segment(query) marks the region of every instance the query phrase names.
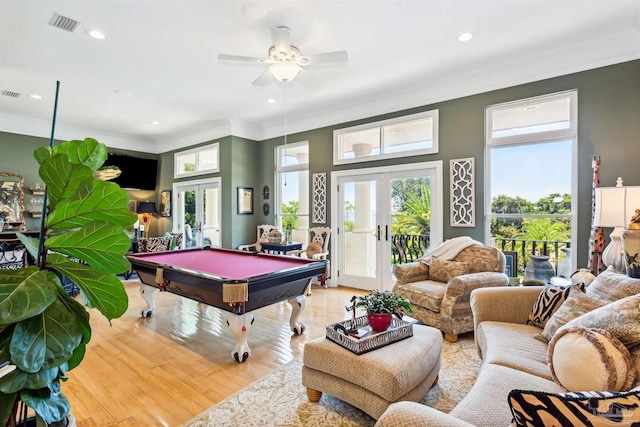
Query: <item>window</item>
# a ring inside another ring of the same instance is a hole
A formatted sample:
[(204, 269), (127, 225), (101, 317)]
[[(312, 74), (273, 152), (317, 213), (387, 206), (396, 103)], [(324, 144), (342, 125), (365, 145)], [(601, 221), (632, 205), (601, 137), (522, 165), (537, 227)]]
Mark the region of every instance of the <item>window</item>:
[(438, 153), (438, 110), (426, 112), (342, 129), (334, 131), (334, 164), (360, 163), (359, 162), (434, 153)]
[(174, 155), (174, 178), (185, 177), (219, 172), (219, 144), (215, 143), (210, 145), (176, 153)]
[(568, 277), (574, 271), (571, 253), (571, 244), (575, 235), (577, 176), (576, 170), (577, 134), (577, 91), (571, 91), (491, 106), (486, 109), (486, 195), (485, 204), (487, 233), (498, 248), (517, 253), (519, 275), (523, 274), (524, 268), (531, 254), (548, 255), (558, 274)]
[(277, 225), (288, 240), (307, 243), (309, 222), (309, 156), (308, 141), (294, 143), (276, 147), (276, 181), (277, 185), (276, 208)]

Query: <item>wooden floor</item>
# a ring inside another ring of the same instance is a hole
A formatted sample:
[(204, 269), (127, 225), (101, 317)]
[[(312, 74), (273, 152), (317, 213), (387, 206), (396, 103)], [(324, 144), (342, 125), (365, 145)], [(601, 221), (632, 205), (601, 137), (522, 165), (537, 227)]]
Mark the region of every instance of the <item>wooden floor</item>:
[(307, 298), (307, 305), (300, 318), (306, 327), (305, 334), (295, 336), (290, 332), (288, 322), (291, 309), (287, 301), (254, 311), (255, 320), (248, 341), (253, 354), (245, 363), (236, 363), (230, 355), (235, 343), (225, 324), (226, 312), (168, 293), (156, 292), (157, 311), (151, 318), (141, 318), (140, 313), (145, 304), (139, 294), (139, 281), (124, 282), (129, 296), (129, 309), (123, 317), (112, 321), (112, 325), (95, 310), (90, 310), (93, 336), (82, 364), (68, 374), (69, 380), (63, 384), (63, 391), (71, 403), (71, 409), (80, 427), (99, 426), (178, 426), (235, 392), (302, 354), (305, 341), (325, 335), (325, 325), (351, 317), (344, 309), (353, 294), (363, 294), (360, 290), (340, 287), (328, 289), (313, 285), (313, 295)]

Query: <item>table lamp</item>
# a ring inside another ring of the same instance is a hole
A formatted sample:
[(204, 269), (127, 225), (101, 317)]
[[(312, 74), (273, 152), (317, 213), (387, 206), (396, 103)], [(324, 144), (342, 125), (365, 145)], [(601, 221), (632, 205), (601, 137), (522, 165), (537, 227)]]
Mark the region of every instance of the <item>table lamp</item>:
[(143, 232), (145, 237), (148, 237), (149, 232), (149, 228), (151, 220), (153, 214), (157, 214), (157, 211), (155, 202), (145, 202), (139, 202), (137, 207), (136, 214), (142, 214), (142, 223), (140, 226), (140, 231)]
[[(629, 275), (623, 240), (627, 240), (628, 251), (629, 253), (635, 241), (640, 245), (640, 233), (627, 233), (626, 239), (622, 238), (623, 232), (635, 214), (635, 209), (640, 209), (640, 187), (622, 187), (620, 178), (618, 181), (621, 186), (613, 187), (603, 187), (595, 188), (595, 205), (594, 226), (605, 227), (614, 227), (610, 237), (611, 241), (604, 251), (602, 260), (605, 265), (610, 266), (618, 272), (623, 273), (627, 270), (627, 275)], [(631, 259), (639, 252), (637, 250), (631, 254)], [(640, 263), (639, 258), (636, 262)]]

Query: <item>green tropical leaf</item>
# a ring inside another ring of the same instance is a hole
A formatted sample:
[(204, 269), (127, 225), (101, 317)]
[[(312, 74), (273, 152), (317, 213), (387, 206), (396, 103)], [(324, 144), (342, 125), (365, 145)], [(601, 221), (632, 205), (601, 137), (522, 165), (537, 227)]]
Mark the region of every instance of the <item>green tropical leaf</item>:
[(34, 267), (30, 267), (18, 270), (0, 270), (0, 325), (19, 322), (23, 320), (41, 313), (57, 298), (57, 292), (55, 283), (51, 283), (49, 279), (47, 271), (41, 271)]
[[(71, 232), (48, 238), (45, 243), (48, 249), (57, 252), (81, 259), (86, 262), (92, 267), (105, 272), (117, 274), (130, 270), (130, 263), (124, 256), (130, 248), (131, 244), (130, 238), (122, 231), (122, 227), (100, 222), (93, 222), (74, 232)], [(57, 258), (49, 256), (47, 260), (50, 265), (55, 266)]]
[(12, 412), (13, 407), (17, 397), (17, 393), (9, 393), (11, 394), (0, 393), (0, 414), (1, 420), (8, 420)]
[(63, 288), (59, 288), (59, 296), (61, 301), (67, 306), (69, 310), (75, 313), (83, 332), (82, 340), (76, 348), (68, 361), (66, 370), (70, 370), (78, 366), (83, 359), (86, 352), (86, 344), (91, 340), (91, 334), (90, 317), (89, 313), (84, 306), (73, 298), (69, 296)]
[(80, 227), (95, 221), (101, 221), (120, 226), (121, 229), (132, 224), (137, 220), (137, 216), (128, 210), (129, 197), (116, 183), (97, 180), (91, 180), (81, 184), (73, 198), (60, 201), (55, 210), (51, 211), (46, 222), (46, 227), (50, 229), (70, 229)]
[(34, 150), (34, 157), (38, 163), (40, 166), (40, 164), (51, 156), (51, 151), (50, 147), (46, 146), (40, 146)]
[(68, 369), (69, 371), (73, 369), (79, 365), (83, 360), (86, 353), (86, 343), (82, 342), (76, 347), (72, 356), (68, 361)]
[(71, 198), (77, 190), (80, 184), (89, 180), (93, 180), (93, 171), (88, 167), (83, 165), (70, 163), (68, 157), (64, 154), (56, 154), (44, 160), (41, 164), (39, 170), (39, 175), (44, 181), (46, 185), (49, 202), (49, 207), (55, 207), (60, 200)]
[(20, 398), (30, 407), (49, 425), (56, 422), (60, 422), (64, 420), (69, 412), (70, 408), (69, 402), (61, 391), (59, 381), (57, 380), (51, 382), (48, 388), (43, 388), (36, 390), (22, 390)]
[(110, 274), (95, 270), (89, 267), (66, 259), (63, 255), (55, 254), (50, 254), (47, 260), (52, 262), (51, 266), (55, 269), (78, 285), (87, 301), (89, 306), (97, 309), (109, 320), (120, 317), (125, 313), (128, 306), (128, 297), (123, 284), (114, 274)]
[(97, 170), (104, 162), (107, 158), (108, 154), (108, 150), (105, 145), (92, 138), (85, 138), (84, 141), (76, 140), (68, 141), (54, 147), (54, 154), (63, 153), (67, 155), (70, 162), (87, 166), (93, 171)]
[(0, 382), (0, 391), (4, 393), (13, 393), (19, 391), (24, 388), (35, 389), (46, 387), (57, 377), (59, 369), (55, 367), (48, 369), (41, 369), (40, 371), (33, 373), (24, 372), (18, 368), (5, 376)]
[(60, 300), (56, 299), (43, 313), (20, 322), (16, 325), (11, 343), (12, 362), (21, 370), (33, 373), (41, 369), (47, 369), (55, 367), (67, 361), (72, 355), (74, 350), (81, 341), (83, 331), (74, 313), (70, 311)]
[[(6, 361), (11, 359), (10, 348), (10, 344), (11, 338), (13, 333), (14, 325), (8, 325), (0, 330), (0, 361)], [(0, 381), (2, 380), (0, 377)]]
[(36, 258), (37, 260), (39, 241), (39, 239), (34, 237), (30, 237), (20, 233), (16, 233), (16, 235), (20, 241), (24, 244), (27, 250), (35, 260)]

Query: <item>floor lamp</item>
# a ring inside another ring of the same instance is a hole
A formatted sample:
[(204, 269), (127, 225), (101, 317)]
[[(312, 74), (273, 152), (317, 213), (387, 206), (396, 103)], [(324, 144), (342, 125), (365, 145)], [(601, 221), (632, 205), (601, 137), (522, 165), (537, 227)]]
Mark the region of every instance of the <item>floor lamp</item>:
[(153, 214), (157, 214), (157, 210), (155, 202), (139, 202), (136, 210), (137, 214), (141, 214), (143, 222), (140, 226), (140, 232), (145, 235), (143, 236), (148, 238), (151, 219)]

